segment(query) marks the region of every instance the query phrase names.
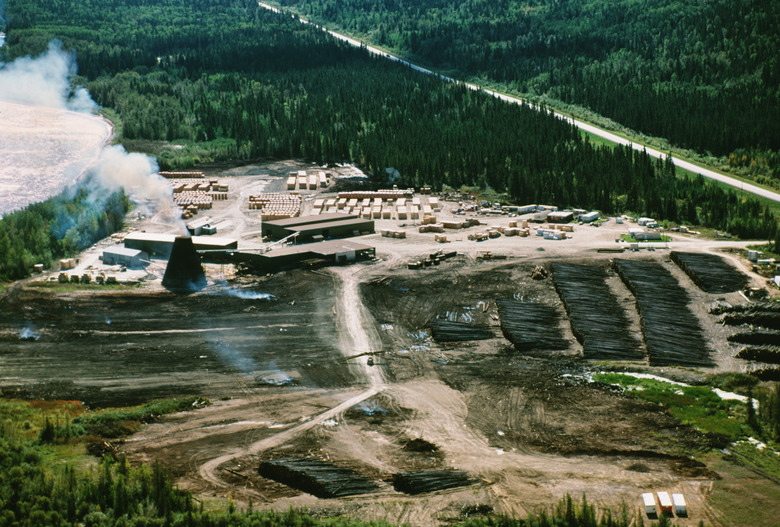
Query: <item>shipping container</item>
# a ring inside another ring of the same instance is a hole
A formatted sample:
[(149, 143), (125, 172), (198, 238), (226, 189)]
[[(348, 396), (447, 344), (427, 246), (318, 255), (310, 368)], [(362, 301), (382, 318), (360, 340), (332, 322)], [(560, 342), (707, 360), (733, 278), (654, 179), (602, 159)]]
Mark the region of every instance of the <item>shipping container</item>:
[(667, 491), (659, 491), (657, 493), (661, 511), (661, 513), (672, 514), (672, 510), (673, 506), (671, 499)]
[(656, 504), (654, 496), (652, 493), (643, 493), (642, 496), (644, 504), (646, 514), (651, 515), (656, 514)]

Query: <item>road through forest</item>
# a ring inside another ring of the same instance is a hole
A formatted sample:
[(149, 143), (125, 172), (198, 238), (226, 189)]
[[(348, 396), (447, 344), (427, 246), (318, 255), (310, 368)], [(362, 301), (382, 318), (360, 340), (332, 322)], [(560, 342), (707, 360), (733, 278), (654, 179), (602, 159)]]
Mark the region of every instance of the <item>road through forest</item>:
[[(460, 83), (472, 90), (484, 92), (507, 102), (537, 108), (539, 108), (520, 98), (496, 92), (471, 83), (466, 83), (450, 77), (442, 75), (407, 61), (380, 49), (365, 44), (338, 32), (325, 29), (329, 34), (338, 39), (357, 47), (362, 47), (371, 53), (405, 65), (418, 72), (437, 76), (446, 82)], [(780, 203), (780, 194), (700, 166), (672, 157), (675, 166), (710, 179), (718, 181), (743, 191)], [(659, 159), (666, 159), (667, 154), (641, 144), (631, 141), (616, 134), (551, 110), (554, 116), (565, 120), (576, 127), (582, 130), (612, 142), (633, 148), (640, 151), (644, 150), (652, 157)], [(259, 6), (277, 13), (283, 13), (280, 9), (262, 2), (258, 2)], [(299, 17), (300, 21), (306, 25), (311, 22)]]

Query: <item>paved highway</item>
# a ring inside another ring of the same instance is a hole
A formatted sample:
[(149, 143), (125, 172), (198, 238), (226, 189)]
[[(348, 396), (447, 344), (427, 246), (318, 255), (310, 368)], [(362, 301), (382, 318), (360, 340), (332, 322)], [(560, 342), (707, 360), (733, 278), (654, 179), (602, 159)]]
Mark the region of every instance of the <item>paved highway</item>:
[[(537, 108), (524, 100), (513, 96), (495, 92), (470, 83), (464, 83), (453, 78), (445, 76), (407, 61), (380, 49), (366, 45), (361, 42), (342, 34), (322, 28), (334, 37), (357, 47), (362, 47), (371, 53), (405, 65), (416, 71), (427, 74), (435, 75), (445, 81), (459, 83), (473, 90), (481, 90), (507, 102)], [(678, 167), (731, 186), (746, 192), (772, 200), (780, 204), (780, 194), (742, 181), (718, 172), (673, 157), (674, 164)], [(623, 145), (628, 145), (637, 150), (644, 150), (654, 158), (665, 159), (667, 154), (641, 144), (635, 143), (613, 133), (553, 111), (553, 115), (563, 119), (580, 129), (610, 141)], [(283, 12), (275, 7), (258, 1), (259, 6), (277, 13)], [(302, 23), (309, 24), (307, 20), (299, 18)]]

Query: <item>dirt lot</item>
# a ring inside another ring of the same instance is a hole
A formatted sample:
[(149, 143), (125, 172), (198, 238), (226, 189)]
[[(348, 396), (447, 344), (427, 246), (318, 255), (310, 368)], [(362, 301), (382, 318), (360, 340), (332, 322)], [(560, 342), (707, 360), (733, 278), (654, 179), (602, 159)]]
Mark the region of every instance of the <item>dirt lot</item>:
[[(457, 232), (445, 247), (433, 242), (433, 234), (418, 234), (414, 226), (384, 219), (380, 224), (409, 230), (406, 241), (365, 235), (360, 241), (377, 246), (378, 261), (315, 271), (295, 270), (262, 277), (239, 277), (217, 265), (206, 265), (210, 286), (200, 293), (180, 297), (163, 290), (153, 278), (137, 289), (108, 292), (80, 291), (64, 293), (24, 284), (10, 288), (0, 300), (0, 385), (5, 395), (79, 399), (94, 407), (136, 404), (154, 398), (196, 394), (211, 399), (212, 406), (169, 416), (119, 445), (135, 461), (161, 460), (181, 485), (202, 497), (227, 497), (281, 510), (300, 505), (322, 515), (340, 514), (423, 526), (442, 524), (476, 509), (521, 514), (555, 502), (567, 492), (605, 506), (639, 508), (641, 492), (664, 490), (685, 493), (690, 515), (679, 524), (718, 523), (704, 503), (718, 475), (682, 454), (703, 441), (697, 431), (681, 425), (656, 406), (621, 396), (609, 387), (588, 382), (588, 374), (599, 366), (585, 362), (550, 279), (531, 280), (533, 267), (560, 261), (606, 266), (614, 255), (595, 252), (597, 247), (612, 247), (625, 226), (577, 227), (573, 239), (561, 241), (503, 237), (476, 244)], [(290, 457), (317, 459), (350, 469), (380, 485), (374, 494), (324, 500), (257, 475), (259, 461)], [(534, 301), (555, 307), (562, 314), (561, 331), (571, 347), (562, 351), (519, 354), (503, 336), (498, 321), (496, 299)], [(230, 187), (236, 199), (216, 207), (213, 215), (235, 222), (233, 234), (247, 244), (258, 244), (256, 219), (240, 202), (261, 184), (269, 192), (293, 166), (285, 163), (276, 174), (259, 166), (220, 172), (222, 178), (247, 179)], [(728, 331), (705, 312), (716, 296), (704, 294), (670, 261), (664, 243), (657, 250), (619, 255), (656, 260), (671, 271), (693, 298), (690, 306), (704, 327), (718, 370), (734, 371), (742, 367), (725, 341)], [(475, 481), (474, 485), (418, 495), (403, 494), (392, 487), (393, 473), (427, 470), (466, 471)], [(436, 343), (431, 337), (431, 322), (436, 316), (465, 317), (491, 329), (491, 339), (457, 343)], [(405, 263), (441, 248), (458, 251), (459, 256), (429, 270), (409, 271)], [(641, 334), (632, 295), (613, 274), (608, 283), (625, 307), (633, 334)], [(707, 372), (666, 367), (653, 373), (691, 380)], [(707, 250), (718, 245), (686, 237), (670, 245)], [(484, 261), (475, 259), (483, 249), (506, 254), (508, 260)], [(251, 298), (256, 292), (274, 295), (272, 299)]]

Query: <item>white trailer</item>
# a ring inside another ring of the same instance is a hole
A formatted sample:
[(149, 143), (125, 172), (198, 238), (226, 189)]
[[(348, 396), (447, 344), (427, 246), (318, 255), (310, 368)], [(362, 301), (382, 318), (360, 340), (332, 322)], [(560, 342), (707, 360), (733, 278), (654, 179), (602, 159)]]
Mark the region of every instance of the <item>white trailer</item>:
[(678, 493), (674, 493), (672, 496), (675, 514), (679, 517), (680, 516), (686, 516), (687, 512), (686, 503), (683, 494)]
[(657, 492), (661, 511), (661, 513), (672, 514), (672, 510), (673, 504), (668, 492), (664, 491)]
[(655, 499), (653, 493), (643, 493), (642, 496), (645, 508), (645, 512), (649, 515), (656, 514), (656, 504)]

